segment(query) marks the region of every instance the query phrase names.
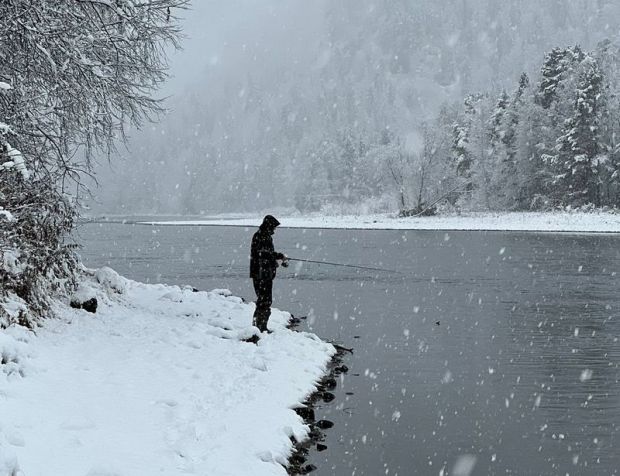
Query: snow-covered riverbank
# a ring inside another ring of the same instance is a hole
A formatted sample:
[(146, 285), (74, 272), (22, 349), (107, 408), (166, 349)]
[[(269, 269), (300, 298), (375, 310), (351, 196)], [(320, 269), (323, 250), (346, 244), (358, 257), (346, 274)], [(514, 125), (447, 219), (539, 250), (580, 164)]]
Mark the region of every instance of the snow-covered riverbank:
[[(563, 213), (532, 213), (471, 213), (459, 215), (442, 215), (430, 217), (420, 217), (400, 218), (390, 214), (367, 215), (323, 216), (319, 215), (301, 216), (277, 216), (283, 227), (298, 228), (384, 229), (423, 230), (482, 230), (515, 231), (556, 232), (620, 233), (620, 214), (600, 212), (590, 213), (567, 212)], [(213, 217), (208, 219), (194, 220), (146, 221), (142, 223), (161, 225), (228, 225), (256, 227), (261, 223), (262, 216), (236, 218)]]
[(195, 474), (206, 475), (286, 475), (284, 466), (292, 450), (291, 436), (302, 441), (308, 429), (292, 408), (299, 405), (314, 389), (335, 349), (311, 334), (286, 329), (290, 314), (274, 310), (270, 323), (273, 333), (262, 337), (258, 345), (241, 341), (252, 333), (249, 327), (254, 306), (224, 292), (197, 292), (172, 286), (140, 284), (120, 277), (107, 268), (93, 276), (89, 292), (96, 292), (100, 307), (95, 314), (58, 305), (62, 319), (49, 319), (35, 335), (18, 327), (0, 331), (1, 370), (0, 375), (0, 476), (67, 476), (139, 476)]

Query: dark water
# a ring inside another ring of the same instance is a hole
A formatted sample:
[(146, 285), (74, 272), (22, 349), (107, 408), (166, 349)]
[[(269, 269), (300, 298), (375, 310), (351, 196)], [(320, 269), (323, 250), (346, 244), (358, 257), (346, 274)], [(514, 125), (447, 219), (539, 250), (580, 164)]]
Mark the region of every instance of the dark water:
[[(274, 305), (308, 318), (307, 327), (325, 339), (332, 339), (356, 350), (346, 363), (351, 369), (336, 389), (337, 400), (318, 410), (319, 416), (335, 421), (335, 427), (327, 432), (327, 451), (310, 455), (319, 475), (399, 475), (428, 474), (599, 475), (620, 474), (620, 330), (618, 274), (620, 263), (620, 236), (469, 232), (294, 230), (280, 229), (275, 236), (276, 247), (290, 256), (393, 269), (399, 273), (385, 273), (309, 264), (282, 271), (274, 287)], [(247, 275), (249, 242), (254, 229), (227, 227), (155, 227), (113, 224), (89, 224), (80, 229), (85, 263), (93, 267), (109, 265), (128, 277), (144, 281), (189, 284), (201, 289), (226, 287), (251, 301), (254, 297)]]

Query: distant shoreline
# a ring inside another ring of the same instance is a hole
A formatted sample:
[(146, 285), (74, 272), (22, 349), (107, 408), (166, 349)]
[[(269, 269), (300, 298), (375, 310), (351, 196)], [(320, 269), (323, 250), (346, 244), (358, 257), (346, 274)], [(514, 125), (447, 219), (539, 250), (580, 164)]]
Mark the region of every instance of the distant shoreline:
[[(616, 234), (620, 233), (620, 214), (605, 212), (586, 213), (582, 212), (516, 212), (512, 213), (469, 213), (458, 215), (441, 215), (429, 217), (416, 217), (402, 218), (387, 214), (328, 216), (313, 215), (309, 216), (278, 216), (283, 228), (328, 229), (372, 230), (409, 230), (454, 232), (463, 231), (550, 233), (577, 233)], [(261, 223), (262, 215), (256, 215), (249, 217), (238, 218), (210, 217), (189, 220), (169, 219), (162, 220), (136, 219), (125, 220), (126, 223), (159, 226), (227, 226), (256, 227)]]

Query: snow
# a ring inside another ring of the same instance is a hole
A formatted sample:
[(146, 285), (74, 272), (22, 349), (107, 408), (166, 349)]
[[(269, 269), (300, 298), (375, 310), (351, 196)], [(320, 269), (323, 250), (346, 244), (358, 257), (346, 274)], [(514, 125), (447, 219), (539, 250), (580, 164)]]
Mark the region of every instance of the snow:
[(2, 268), (8, 272), (8, 273), (16, 275), (22, 273), (26, 265), (20, 262), (20, 254), (19, 250), (11, 249), (6, 249), (2, 251)]
[(13, 215), (10, 211), (6, 210), (2, 207), (0, 205), (0, 216), (10, 222), (14, 221), (15, 219)]
[[(389, 214), (366, 215), (322, 216), (321, 215), (277, 217), (284, 228), (324, 228), (347, 229), (392, 229), (415, 230), (486, 230), (511, 231), (595, 233), (597, 232), (620, 233), (620, 215), (608, 212), (571, 212), (543, 213), (526, 212), (522, 213), (472, 213), (457, 215), (444, 215), (429, 217), (417, 217), (399, 218)], [(263, 216), (248, 218), (240, 218), (224, 219), (218, 218), (198, 220), (154, 221), (140, 223), (155, 225), (227, 225), (253, 227), (260, 225)]]
[(0, 165), (1, 168), (9, 169), (15, 167), (21, 174), (26, 181), (30, 176), (30, 174), (25, 164), (23, 156), (19, 150), (13, 148), (8, 142), (4, 142), (4, 146), (5, 146), (7, 150), (7, 154), (11, 160), (5, 162)]
[(290, 315), (274, 309), (269, 325), (274, 333), (262, 335), (258, 345), (239, 340), (255, 332), (250, 325), (254, 307), (222, 289), (215, 293), (163, 285), (149, 285), (128, 281), (108, 268), (91, 273), (82, 287), (96, 293), (100, 305), (95, 315), (56, 303), (60, 319), (49, 319), (35, 334), (15, 326), (0, 332), (0, 350), (4, 364), (0, 366), (0, 476), (156, 475), (286, 475), (283, 465), (292, 451), (291, 435), (300, 440), (307, 436), (307, 428), (294, 410), (313, 390), (335, 349), (312, 334), (285, 329)]

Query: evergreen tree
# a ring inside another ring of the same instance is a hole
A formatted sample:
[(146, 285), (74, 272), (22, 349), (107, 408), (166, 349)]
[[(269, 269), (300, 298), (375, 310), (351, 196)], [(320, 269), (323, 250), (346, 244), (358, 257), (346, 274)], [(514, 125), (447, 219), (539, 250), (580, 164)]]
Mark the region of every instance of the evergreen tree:
[(505, 133), (504, 129), (506, 112), (510, 103), (509, 95), (503, 90), (495, 105), (491, 118), (489, 126), (489, 136), (491, 145), (494, 153), (498, 151), (499, 148), (504, 141)]
[(474, 156), (471, 150), (470, 143), (470, 130), (475, 117), (478, 113), (477, 108), (482, 95), (467, 95), (463, 103), (464, 107), (464, 114), (454, 124), (453, 128), (452, 151), (452, 157), (456, 176), (466, 180), (469, 190), (473, 185), (471, 182), (471, 172)]
[(564, 134), (557, 140), (559, 163), (564, 172), (561, 176), (561, 181), (565, 187), (569, 204), (580, 205), (589, 203), (600, 205), (599, 187), (595, 177), (597, 161), (601, 148), (599, 143), (600, 133), (600, 121), (604, 106), (602, 94), (603, 76), (594, 57), (588, 56), (582, 63), (582, 70), (579, 75), (574, 106), (574, 114), (564, 122)]
[(490, 146), (488, 150), (488, 160), (491, 167), (491, 173), (489, 179), (489, 193), (499, 199), (494, 201), (494, 205), (499, 208), (504, 207), (510, 192), (506, 190), (506, 184), (513, 174), (510, 173), (510, 162), (504, 145), (504, 141), (507, 131), (505, 130), (507, 109), (510, 103), (510, 98), (504, 89), (495, 104), (489, 123), (489, 131), (488, 133)]
[(518, 87), (513, 96), (508, 107), (505, 117), (504, 136), (503, 134), (502, 141), (505, 147), (508, 158), (514, 162), (517, 154), (516, 141), (517, 130), (519, 122), (520, 113), (524, 103), (524, 96), (529, 87), (529, 76), (523, 72), (520, 78)]
[(537, 98), (539, 104), (545, 109), (549, 109), (553, 103), (558, 97), (561, 84), (573, 67), (584, 59), (584, 54), (579, 45), (571, 48), (555, 48), (546, 55), (541, 72), (542, 77)]
[(601, 152), (597, 165), (600, 188), (601, 204), (618, 207), (620, 203), (620, 76), (620, 47), (608, 40), (599, 44), (596, 51), (596, 58), (603, 74), (603, 86), (602, 93), (606, 100), (605, 109), (601, 118), (600, 138)]

